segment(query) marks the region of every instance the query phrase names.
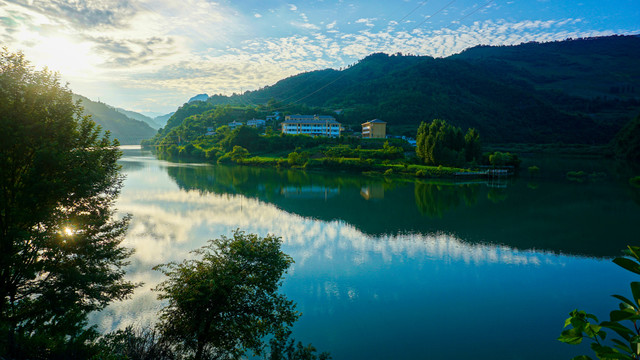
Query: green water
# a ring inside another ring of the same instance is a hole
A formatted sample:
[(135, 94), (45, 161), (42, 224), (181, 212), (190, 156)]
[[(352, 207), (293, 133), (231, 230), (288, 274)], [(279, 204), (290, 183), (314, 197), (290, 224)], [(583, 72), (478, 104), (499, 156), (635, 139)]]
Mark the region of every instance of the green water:
[[(296, 260), (281, 289), (296, 303), (303, 315), (294, 328), (294, 337), (306, 343), (311, 342), (322, 351), (330, 351), (334, 359), (409, 359), (422, 358), (439, 359), (462, 358), (489, 359), (566, 359), (589, 350), (562, 344), (556, 341), (568, 312), (577, 307), (589, 310), (604, 318), (617, 303), (609, 294), (626, 293), (632, 276), (610, 262), (628, 244), (637, 242), (640, 211), (638, 191), (627, 184), (624, 172), (605, 161), (534, 159), (541, 168), (539, 177), (525, 175), (506, 181), (459, 183), (448, 181), (412, 181), (355, 175), (198, 164), (179, 164), (156, 160), (150, 153), (126, 149), (122, 164), (127, 177), (118, 206), (120, 212), (134, 215), (125, 244), (136, 249), (128, 277), (145, 283), (130, 300), (115, 304), (94, 319), (105, 331), (129, 324), (152, 322), (160, 306), (150, 288), (163, 279), (150, 267), (169, 261), (181, 261), (208, 239), (238, 228), (263, 235), (270, 233), (283, 237), (283, 249)], [(567, 180), (564, 176), (567, 168), (592, 173), (580, 182)]]

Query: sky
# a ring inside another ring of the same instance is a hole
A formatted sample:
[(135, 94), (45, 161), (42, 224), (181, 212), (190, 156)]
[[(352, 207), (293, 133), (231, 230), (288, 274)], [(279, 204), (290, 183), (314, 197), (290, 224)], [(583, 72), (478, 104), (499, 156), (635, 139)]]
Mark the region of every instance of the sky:
[(0, 45), (12, 52), (20, 51), (38, 68), (46, 67), (57, 72), (73, 91), (97, 101), (150, 115), (159, 115), (174, 111), (191, 97), (200, 93), (228, 95), (261, 88), (298, 73), (329, 68), (340, 69), (376, 52), (412, 54), (445, 57), (477, 45), (512, 45), (530, 41), (551, 41), (582, 37), (640, 33), (640, 7), (637, 0), (596, 1), (590, 0), (388, 0), (310, 0), (306, 1), (254, 0), (231, 1), (191, 0), (0, 0)]

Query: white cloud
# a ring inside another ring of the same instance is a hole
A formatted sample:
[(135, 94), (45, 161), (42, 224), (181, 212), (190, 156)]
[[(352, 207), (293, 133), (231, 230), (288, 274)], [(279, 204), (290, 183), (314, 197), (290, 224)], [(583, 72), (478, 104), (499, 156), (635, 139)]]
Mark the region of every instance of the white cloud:
[[(264, 15), (254, 11), (244, 15), (230, 5), (202, 0), (117, 0), (68, 2), (61, 0), (6, 0), (0, 2), (0, 41), (12, 50), (23, 50), (28, 58), (38, 65), (47, 65), (62, 72), (64, 81), (70, 81), (73, 89), (92, 98), (100, 97), (104, 101), (128, 99), (129, 103), (115, 105), (128, 107), (150, 97), (160, 99), (155, 104), (172, 104), (160, 111), (168, 111), (181, 103), (185, 97), (195, 93), (231, 93), (270, 85), (283, 78), (301, 72), (330, 67), (338, 68), (354, 62), (373, 52), (406, 53), (435, 56), (447, 56), (479, 44), (506, 45), (529, 41), (549, 41), (572, 37), (604, 35), (613, 31), (577, 30), (583, 19), (575, 18), (514, 21), (488, 20), (464, 24), (452, 23), (443, 28), (419, 27), (408, 33), (406, 22), (388, 21), (383, 29), (375, 26), (378, 18), (362, 16), (350, 23), (367, 26), (350, 32), (349, 18), (332, 19), (327, 23), (309, 17), (292, 3), (268, 15), (276, 17), (293, 10), (296, 14), (269, 25), (254, 20)], [(264, 26), (274, 26), (275, 33), (266, 32)], [(145, 94), (135, 98), (135, 91)], [(347, 24), (339, 29), (337, 23)]]
[(357, 20), (356, 19), (355, 23), (362, 24), (364, 24), (369, 27), (374, 27), (373, 21), (375, 21), (378, 19), (376, 18), (361, 18)]
[(316, 25), (306, 22), (302, 22), (292, 21), (294, 22), (290, 22), (290, 24), (296, 27), (309, 30), (320, 30), (320, 27)]

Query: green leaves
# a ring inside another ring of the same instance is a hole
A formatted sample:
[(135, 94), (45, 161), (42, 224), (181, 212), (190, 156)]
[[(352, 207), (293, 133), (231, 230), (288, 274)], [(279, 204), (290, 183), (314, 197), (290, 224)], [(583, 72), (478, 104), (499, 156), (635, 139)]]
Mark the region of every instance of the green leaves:
[[(565, 343), (576, 345), (581, 343), (585, 337), (592, 340), (590, 347), (599, 359), (619, 359), (638, 360), (640, 353), (640, 329), (637, 323), (640, 319), (640, 282), (631, 282), (630, 286), (632, 295), (632, 299), (619, 295), (612, 296), (621, 301), (618, 310), (610, 311), (610, 321), (605, 321), (598, 324), (590, 323), (590, 319), (598, 323), (596, 316), (582, 311), (575, 310), (570, 313), (570, 317), (565, 320), (564, 327), (570, 327), (568, 330), (563, 330), (558, 340)], [(640, 247), (629, 246), (625, 253), (629, 258), (617, 258), (612, 261), (622, 267), (636, 274), (640, 274)], [(613, 330), (621, 339), (612, 338), (613, 347), (602, 344), (607, 337), (605, 329)], [(591, 359), (587, 356), (583, 355), (573, 359)], [(629, 328), (624, 324), (633, 325)]]
[(261, 237), (236, 230), (232, 238), (222, 237), (211, 240), (208, 245), (192, 252), (198, 255), (197, 259), (157, 266), (169, 278), (154, 289), (159, 292), (158, 298), (168, 300), (168, 305), (161, 312), (159, 328), (163, 336), (174, 345), (185, 350), (185, 354), (198, 359), (205, 358), (208, 352), (235, 358), (239, 357), (249, 350), (259, 355), (262, 351), (264, 338), (267, 334), (283, 333), (299, 316), (294, 303), (278, 292), (280, 282), (293, 260), (280, 250), (281, 240), (274, 236)]
[(614, 263), (634, 273), (639, 274), (640, 274), (640, 264), (630, 259), (626, 258), (617, 258), (613, 260)]
[[(90, 338), (91, 328), (87, 329), (86, 317), (89, 312), (102, 309), (111, 301), (124, 298), (131, 294), (136, 285), (124, 280), (124, 269), (131, 251), (121, 246), (129, 219), (115, 220), (113, 206), (123, 182), (117, 162), (120, 156), (116, 141), (112, 141), (107, 134), (101, 137), (99, 127), (90, 119), (82, 116), (82, 108), (72, 100), (71, 89), (61, 85), (57, 75), (47, 71), (35, 71), (22, 54), (9, 54), (6, 50), (0, 50), (0, 222), (3, 226), (0, 236), (0, 300), (0, 353), (8, 357), (37, 358), (46, 351), (61, 358), (73, 346), (83, 347), (84, 341), (74, 344), (82, 333)], [(71, 224), (75, 230), (64, 238), (64, 228)]]

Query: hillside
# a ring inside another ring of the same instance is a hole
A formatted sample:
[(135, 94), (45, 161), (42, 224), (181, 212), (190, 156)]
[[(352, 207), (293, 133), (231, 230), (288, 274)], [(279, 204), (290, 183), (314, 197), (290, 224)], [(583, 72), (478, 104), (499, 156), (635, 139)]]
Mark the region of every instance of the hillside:
[(74, 93), (73, 97), (74, 101), (80, 100), (83, 107), (85, 115), (91, 115), (92, 119), (105, 130), (111, 131), (112, 138), (117, 138), (121, 144), (139, 144), (144, 139), (149, 138), (155, 135), (156, 130), (152, 129), (149, 125), (142, 121), (132, 119), (119, 112), (114, 108), (103, 103), (92, 101), (85, 97)]
[(172, 112), (167, 114), (154, 117), (153, 119), (154, 123), (158, 124), (160, 127), (164, 127), (165, 126), (167, 122), (175, 112)]
[(132, 111), (120, 108), (115, 108), (115, 110), (123, 114), (132, 119), (145, 122), (148, 125), (152, 128), (156, 130), (162, 126), (160, 125), (151, 118), (145, 115)]
[(612, 36), (599, 38), (571, 40), (540, 44), (530, 43), (513, 46), (479, 46), (441, 60), (423, 56), (373, 54), (342, 70), (327, 69), (295, 75), (259, 90), (232, 96), (213, 95), (207, 100), (211, 104), (265, 104), (272, 99), (285, 104), (276, 110), (291, 112), (290, 104), (319, 107), (327, 110), (342, 109), (339, 120), (357, 129), (360, 123), (375, 118), (387, 120), (390, 132), (398, 134), (413, 134), (421, 121), (442, 118), (462, 128), (477, 127), (486, 141), (494, 143), (524, 142), (531, 143), (575, 143), (600, 144), (609, 142), (624, 124), (640, 112), (640, 67), (640, 36)]

